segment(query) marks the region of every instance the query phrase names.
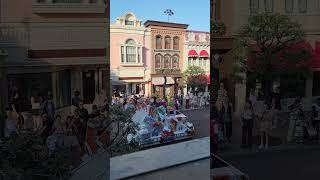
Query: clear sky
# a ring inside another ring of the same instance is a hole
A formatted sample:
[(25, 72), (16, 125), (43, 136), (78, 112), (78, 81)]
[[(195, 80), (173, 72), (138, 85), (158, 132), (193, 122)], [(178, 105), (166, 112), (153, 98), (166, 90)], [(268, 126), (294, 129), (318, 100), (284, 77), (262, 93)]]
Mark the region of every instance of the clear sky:
[(163, 21), (167, 22), (167, 16), (163, 13), (167, 9), (171, 9), (174, 13), (174, 15), (170, 17), (170, 22), (181, 23), (189, 25), (188, 30), (206, 31), (209, 32), (210, 28), (210, 0), (110, 0), (110, 17), (111, 22), (115, 22), (116, 18), (123, 15), (127, 12), (133, 12), (137, 17), (139, 19), (143, 21), (150, 20)]

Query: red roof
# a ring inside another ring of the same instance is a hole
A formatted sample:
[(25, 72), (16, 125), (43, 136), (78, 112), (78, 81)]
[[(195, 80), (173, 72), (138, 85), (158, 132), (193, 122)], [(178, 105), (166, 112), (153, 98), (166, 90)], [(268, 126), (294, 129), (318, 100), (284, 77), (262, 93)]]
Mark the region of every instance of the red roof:
[(190, 50), (188, 53), (188, 57), (198, 57), (198, 55), (196, 51), (194, 50)]
[(209, 55), (207, 51), (206, 50), (202, 50), (200, 53), (200, 57), (209, 57)]

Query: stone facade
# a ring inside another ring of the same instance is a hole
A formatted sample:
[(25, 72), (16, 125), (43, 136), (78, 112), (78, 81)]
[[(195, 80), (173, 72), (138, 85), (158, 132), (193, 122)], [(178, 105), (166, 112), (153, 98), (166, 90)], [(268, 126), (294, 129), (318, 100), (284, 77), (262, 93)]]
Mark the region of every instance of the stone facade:
[[(172, 96), (177, 93), (182, 75), (183, 60), (184, 50), (184, 41), (186, 30), (188, 25), (184, 24), (170, 23), (154, 21), (146, 21), (144, 25), (151, 30), (151, 73), (152, 89), (151, 87), (152, 94), (156, 94), (163, 98), (164, 92), (166, 96)], [(167, 82), (164, 88), (163, 85)]]

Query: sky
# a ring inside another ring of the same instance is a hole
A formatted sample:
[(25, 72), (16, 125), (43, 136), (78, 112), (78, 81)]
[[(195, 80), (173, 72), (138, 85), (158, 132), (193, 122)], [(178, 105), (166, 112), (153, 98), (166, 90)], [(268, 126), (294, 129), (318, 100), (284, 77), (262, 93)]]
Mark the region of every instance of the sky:
[(210, 28), (210, 0), (110, 0), (110, 17), (111, 22), (115, 22), (116, 18), (123, 15), (127, 12), (133, 12), (138, 18), (144, 22), (148, 20), (162, 21), (167, 22), (169, 18), (163, 13), (167, 9), (171, 9), (174, 13), (174, 15), (170, 17), (170, 22), (178, 23), (187, 24), (189, 25), (188, 30), (204, 31), (209, 32)]

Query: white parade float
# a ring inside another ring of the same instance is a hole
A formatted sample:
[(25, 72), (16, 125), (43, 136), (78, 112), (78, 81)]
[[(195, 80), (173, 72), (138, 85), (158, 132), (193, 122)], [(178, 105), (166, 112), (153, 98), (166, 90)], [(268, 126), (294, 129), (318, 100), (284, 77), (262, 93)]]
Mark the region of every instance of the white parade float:
[(160, 144), (172, 142), (185, 139), (192, 138), (195, 132), (193, 124), (187, 121), (187, 117), (179, 111), (173, 110), (169, 110), (168, 114), (166, 113), (166, 109), (162, 106), (156, 108), (152, 108), (148, 113), (144, 110), (140, 110), (135, 113), (132, 118), (133, 122), (137, 125), (136, 135), (130, 134), (126, 137), (129, 143), (133, 141), (138, 142), (141, 148)]

